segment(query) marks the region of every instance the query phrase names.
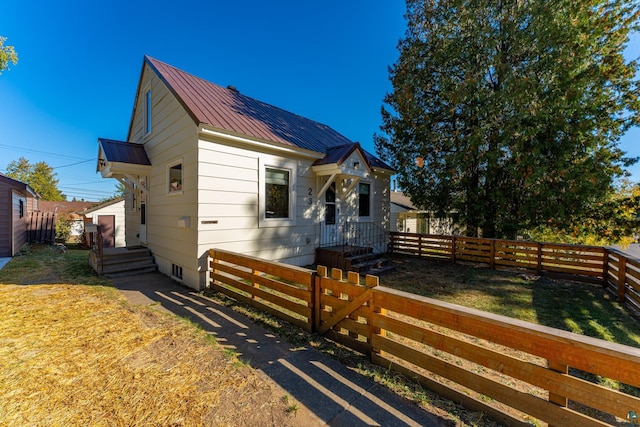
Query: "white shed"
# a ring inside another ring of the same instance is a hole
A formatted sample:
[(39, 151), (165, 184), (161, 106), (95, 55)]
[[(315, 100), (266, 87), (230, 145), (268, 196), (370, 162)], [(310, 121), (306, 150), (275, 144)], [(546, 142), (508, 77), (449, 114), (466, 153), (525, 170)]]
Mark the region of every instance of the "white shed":
[[(126, 246), (125, 233), (125, 199), (121, 197), (87, 210), (83, 213), (85, 224), (95, 224), (101, 226), (104, 247), (122, 247)], [(92, 246), (91, 236), (87, 232), (85, 238), (87, 245)]]

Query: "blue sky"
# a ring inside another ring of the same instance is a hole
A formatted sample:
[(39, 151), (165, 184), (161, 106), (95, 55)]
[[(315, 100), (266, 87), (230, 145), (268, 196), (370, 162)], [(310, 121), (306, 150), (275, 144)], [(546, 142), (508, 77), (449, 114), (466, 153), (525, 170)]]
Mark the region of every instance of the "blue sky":
[[(60, 189), (71, 198), (97, 200), (110, 196), (115, 191), (115, 180), (103, 179), (95, 172), (98, 137), (125, 140), (143, 58), (146, 54), (222, 86), (233, 85), (244, 94), (326, 124), (373, 152), (372, 134), (379, 132), (381, 99), (391, 89), (387, 68), (398, 59), (397, 43), (405, 32), (404, 0), (253, 1), (149, 1), (123, 0), (59, 1), (4, 0), (0, 9), (0, 34), (18, 51), (19, 63), (0, 75), (0, 172), (4, 172), (9, 162), (22, 156), (32, 162), (45, 161), (56, 169)], [(621, 147), (632, 156), (640, 156), (639, 130), (635, 129), (624, 137)], [(640, 42), (630, 45), (629, 54), (638, 56)], [(640, 165), (631, 169), (634, 181), (640, 180)]]

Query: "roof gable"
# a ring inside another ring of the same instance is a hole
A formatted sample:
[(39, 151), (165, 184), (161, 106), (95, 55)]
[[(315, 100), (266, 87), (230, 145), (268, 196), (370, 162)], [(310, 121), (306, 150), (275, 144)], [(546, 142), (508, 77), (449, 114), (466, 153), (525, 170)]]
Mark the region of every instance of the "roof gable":
[(249, 97), (232, 88), (224, 88), (145, 55), (143, 67), (147, 65), (156, 73), (178, 100), (197, 125), (209, 125), (215, 128), (226, 131), (323, 153), (329, 148), (351, 143), (350, 140), (328, 126)]
[(327, 154), (325, 157), (314, 162), (313, 166), (318, 166), (331, 164), (342, 165), (349, 157), (353, 152), (357, 151), (366, 163), (368, 168), (371, 170), (376, 169), (385, 169), (390, 171), (394, 170), (388, 165), (362, 148), (358, 142), (346, 144), (341, 146), (333, 147), (327, 150)]
[(15, 189), (20, 191), (33, 197), (39, 197), (39, 195), (27, 184), (9, 177), (9, 176), (0, 173), (0, 182), (4, 182), (4, 183), (9, 185)]

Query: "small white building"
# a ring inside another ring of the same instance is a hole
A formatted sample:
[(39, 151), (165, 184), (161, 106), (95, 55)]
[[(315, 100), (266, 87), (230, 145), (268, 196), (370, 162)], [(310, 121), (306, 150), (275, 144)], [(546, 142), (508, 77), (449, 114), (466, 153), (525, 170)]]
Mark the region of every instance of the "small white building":
[(453, 235), (457, 235), (461, 234), (460, 226), (454, 221), (454, 215), (444, 218), (439, 218), (427, 211), (417, 209), (413, 204), (409, 196), (399, 191), (392, 191), (390, 195), (391, 227), (391, 231), (424, 234)]
[[(94, 224), (100, 226), (104, 247), (122, 247), (126, 246), (125, 231), (125, 199), (121, 197), (108, 202), (94, 207), (83, 212), (85, 229), (86, 229), (88, 224)], [(95, 243), (91, 240), (93, 236), (91, 233), (85, 233), (85, 243), (91, 247)]]
[(221, 87), (152, 58), (144, 57), (126, 142), (100, 138), (97, 168), (104, 178), (116, 178), (125, 185), (126, 246), (144, 245), (151, 250), (160, 271), (193, 288), (199, 289), (205, 285), (208, 249), (218, 248), (296, 265), (313, 264), (317, 247), (348, 241), (363, 230), (388, 232), (390, 220), (389, 200), (391, 168), (359, 145), (327, 126), (249, 97), (232, 87)]

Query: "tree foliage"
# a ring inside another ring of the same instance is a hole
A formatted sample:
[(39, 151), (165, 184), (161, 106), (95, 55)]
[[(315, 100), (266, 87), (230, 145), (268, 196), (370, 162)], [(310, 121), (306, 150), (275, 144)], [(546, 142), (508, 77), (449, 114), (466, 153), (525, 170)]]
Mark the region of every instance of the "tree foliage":
[(9, 69), (9, 63), (16, 65), (18, 60), (18, 57), (14, 47), (12, 46), (5, 46), (4, 44), (7, 39), (8, 38), (0, 36), (0, 74), (2, 74), (2, 70)]
[(442, 215), (455, 210), (467, 228), (467, 234), (513, 238), (520, 231), (542, 226), (565, 228), (592, 212), (592, 207), (609, 199), (615, 182), (636, 159), (628, 159), (618, 146), (620, 136), (639, 121), (637, 61), (625, 61), (623, 52), (631, 32), (638, 30), (639, 9), (635, 3), (627, 0), (547, 1), (542, 0), (485, 2), (461, 0), (407, 0), (407, 33), (399, 45), (400, 58), (389, 70), (394, 92), (387, 94), (382, 111), (382, 135), (375, 135), (376, 151), (398, 171), (398, 184), (410, 195), (414, 204)]
[(583, 216), (574, 218), (569, 222), (568, 226), (561, 228), (551, 225), (539, 226), (524, 233), (524, 237), (530, 240), (538, 241), (593, 245), (600, 246), (618, 244), (625, 247), (637, 240), (640, 229), (640, 184), (634, 184), (627, 180), (621, 180), (614, 193), (609, 196), (606, 200), (600, 201), (587, 207)]
[(53, 168), (44, 161), (32, 164), (25, 158), (21, 158), (10, 162), (7, 167), (7, 176), (27, 184), (40, 195), (43, 200), (58, 201), (66, 201), (66, 196), (58, 188), (59, 180), (55, 178), (57, 174), (53, 172)]

